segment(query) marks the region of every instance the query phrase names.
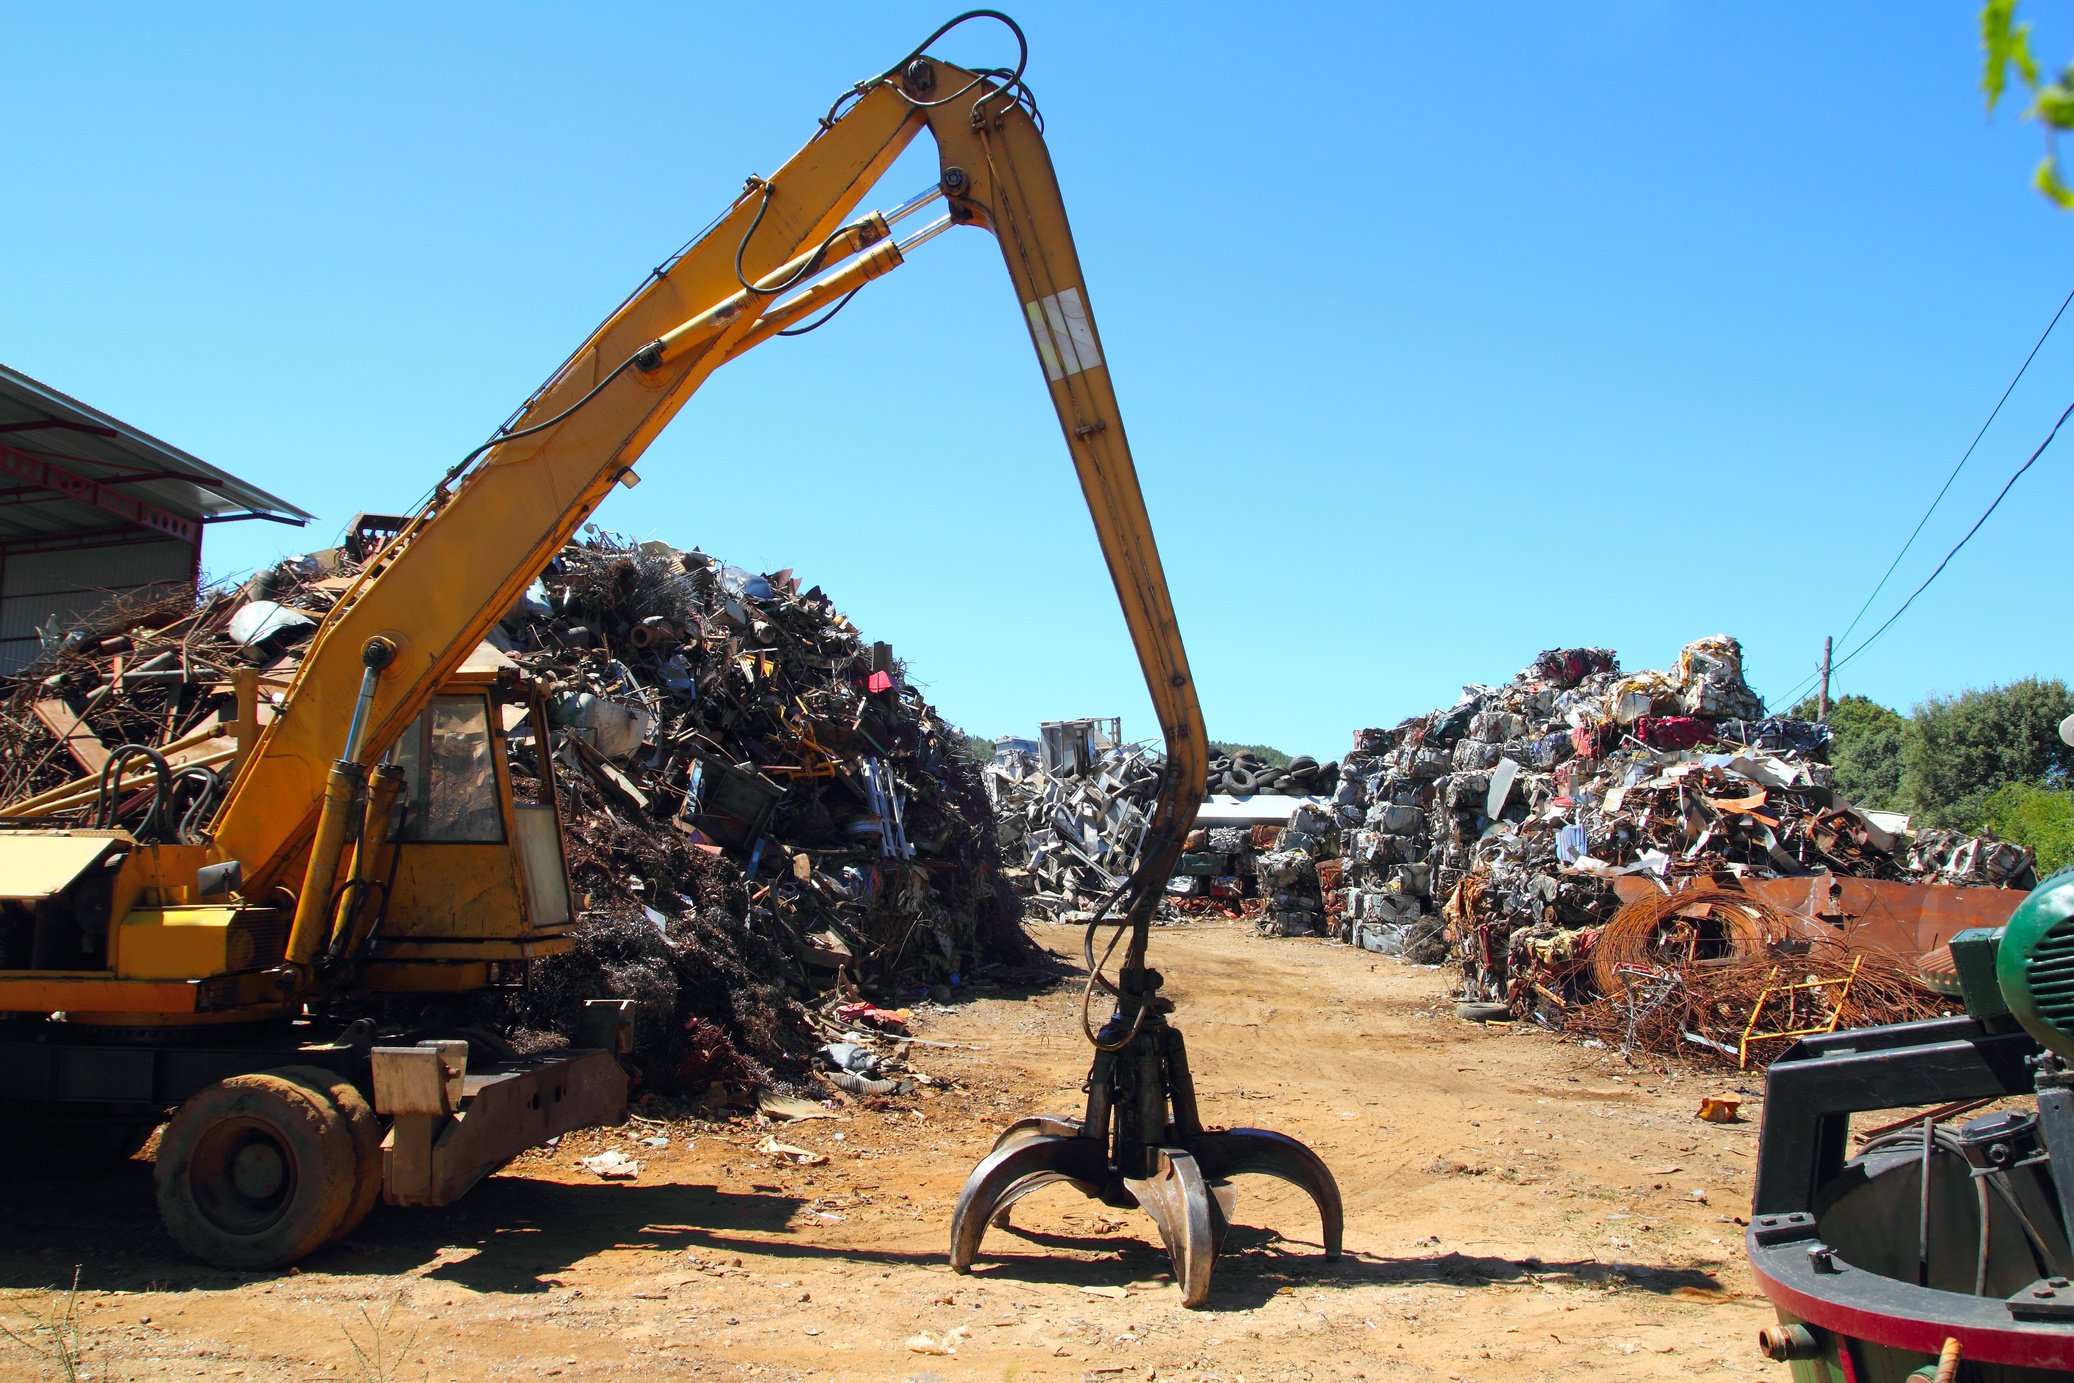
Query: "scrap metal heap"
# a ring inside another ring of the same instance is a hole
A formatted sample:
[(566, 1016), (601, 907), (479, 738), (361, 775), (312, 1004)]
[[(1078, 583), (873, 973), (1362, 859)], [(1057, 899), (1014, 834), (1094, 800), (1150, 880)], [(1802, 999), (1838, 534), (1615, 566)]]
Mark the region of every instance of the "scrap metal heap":
[[(977, 766), (960, 757), (961, 738), (908, 683), (889, 647), (867, 641), (818, 588), (803, 590), (789, 571), (758, 576), (657, 542), (635, 545), (597, 533), (564, 549), (490, 641), (542, 684), (580, 930), (572, 953), (535, 963), (526, 986), (492, 994), (490, 1012), (523, 1051), (562, 1044), (588, 998), (637, 998), (637, 1058), (651, 1088), (680, 1091), (770, 1084), (773, 1069), (797, 1071), (832, 1032), (810, 1012), (870, 989), (956, 984), (986, 961), (1020, 955), (1019, 902), (1002, 881), (993, 817)], [(0, 815), (88, 825), (97, 773), (117, 746), (139, 742), (168, 752), (170, 800), (146, 787), (116, 802), (117, 821), (155, 810), (203, 827), (220, 788), (210, 774), (182, 770), (228, 765), (239, 669), (257, 677), (260, 706), (286, 689), (302, 647), (356, 569), (351, 548), (286, 561), (238, 587), (109, 608), (77, 629), (49, 632), (45, 657), (0, 688)], [(506, 726), (517, 793), (538, 799), (532, 715), (513, 709)]]
[(1026, 895), (1026, 907), (1054, 921), (1087, 921), (1105, 900), (1115, 895), (1131, 874), (1145, 840), (1160, 779), (1162, 757), (1148, 745), (1114, 744), (1067, 756), (1050, 769), (1039, 755), (1021, 751), (1004, 755), (984, 770), (986, 791), (998, 824), (998, 847), (1001, 859), (1020, 861), (1005, 872), (1013, 886)]
[[(1709, 909), (1685, 901), (1644, 919), (1640, 912), (1682, 886), (1820, 874), (1900, 881), (2030, 886), (2031, 853), (2008, 843), (1928, 830), (1913, 836), (1885, 828), (1830, 787), (1827, 727), (1769, 715), (1743, 679), (1741, 645), (1718, 635), (1687, 644), (1673, 670), (1623, 673), (1611, 649), (1551, 649), (1502, 687), (1470, 685), (1454, 706), (1383, 729), (1362, 730), (1342, 768), (1334, 807), (1345, 830), (1344, 939), (1430, 963), (1453, 957), (1463, 970), (1465, 998), (1490, 1001), (1570, 1029), (1661, 1049), (1722, 1047), (1728, 1012), (1738, 1029), (1764, 1030), (1764, 1014), (1853, 1002), (1839, 982), (1849, 971), (1860, 1009), (1884, 1022), (1917, 1015), (1898, 963), (1855, 955), (1844, 945), (1812, 948), (1745, 897)], [(1595, 944), (1635, 927), (1646, 942), (1624, 965), (1592, 966)], [(1766, 986), (1786, 950), (1792, 977), (1831, 986), (1779, 995)], [(1624, 910), (1615, 884), (1628, 878), (1655, 893)]]
[[(1113, 895), (1134, 867), (1145, 837), (1162, 767), (1161, 756), (1144, 744), (1099, 744), (1047, 766), (1043, 753), (1004, 750), (986, 770), (986, 785), (999, 823), (1001, 855), (1023, 863), (1005, 870), (1031, 911), (1055, 921), (1085, 922)], [(1300, 803), (1285, 826), (1199, 827), (1191, 831), (1165, 890), (1161, 918), (1212, 915), (1249, 920), (1268, 935), (1308, 935), (1323, 932), (1337, 913), (1337, 830), (1328, 812)], [(1305, 793), (1336, 783), (1340, 766), (1303, 757), (1276, 768), (1243, 751), (1211, 760), (1208, 790), (1248, 799), (1258, 792)]]

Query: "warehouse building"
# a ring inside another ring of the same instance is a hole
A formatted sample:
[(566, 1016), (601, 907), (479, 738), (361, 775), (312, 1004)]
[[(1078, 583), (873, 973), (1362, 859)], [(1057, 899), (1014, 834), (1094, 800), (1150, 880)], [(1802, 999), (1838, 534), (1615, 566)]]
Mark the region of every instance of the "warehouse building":
[(44, 630), (63, 630), (76, 616), (117, 596), (142, 597), (196, 585), (200, 579), (202, 538), (209, 524), (256, 519), (301, 526), (313, 516), (254, 486), (10, 368), (0, 364), (0, 673), (15, 671), (33, 661), (43, 646)]

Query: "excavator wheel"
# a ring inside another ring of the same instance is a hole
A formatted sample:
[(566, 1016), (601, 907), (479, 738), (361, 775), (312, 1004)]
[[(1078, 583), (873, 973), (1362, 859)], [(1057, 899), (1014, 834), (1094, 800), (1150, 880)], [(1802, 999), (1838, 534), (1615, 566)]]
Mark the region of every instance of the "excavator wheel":
[(305, 1256), (338, 1234), (359, 1187), (354, 1135), (345, 1116), (326, 1092), (283, 1072), (236, 1076), (201, 1090), (179, 1107), (159, 1143), (155, 1176), (160, 1216), (175, 1240), (189, 1253), (220, 1268), (259, 1269), (283, 1266)]
[(324, 1093), (346, 1122), (354, 1144), (355, 1166), (354, 1191), (345, 1215), (332, 1237), (341, 1238), (358, 1228), (381, 1198), (383, 1168), (381, 1150), (384, 1133), (381, 1121), (364, 1095), (350, 1081), (319, 1067), (289, 1067), (271, 1073)]

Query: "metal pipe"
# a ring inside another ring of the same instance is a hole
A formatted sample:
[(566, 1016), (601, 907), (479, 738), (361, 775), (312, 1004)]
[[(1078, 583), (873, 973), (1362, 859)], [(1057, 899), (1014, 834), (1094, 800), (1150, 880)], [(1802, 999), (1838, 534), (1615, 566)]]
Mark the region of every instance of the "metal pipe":
[(903, 255), (941, 234), (953, 224), (953, 218), (947, 214), (931, 222), (907, 240), (899, 243), (899, 249)]
[(342, 758), (348, 761), (357, 761), (376, 693), (380, 670), (379, 666), (369, 665), (364, 669), (362, 682), (349, 724)]
[(940, 181), (883, 214), (883, 219), (888, 226), (895, 224), (944, 196)]

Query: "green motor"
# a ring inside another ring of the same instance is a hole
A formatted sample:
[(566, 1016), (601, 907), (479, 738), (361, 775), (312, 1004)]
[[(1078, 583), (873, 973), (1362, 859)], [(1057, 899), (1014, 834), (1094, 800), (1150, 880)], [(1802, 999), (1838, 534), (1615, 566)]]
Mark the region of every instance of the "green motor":
[(2074, 1062), (2074, 865), (2056, 872), (2033, 890), (2006, 923), (1995, 960), (1996, 980), (2011, 1013), (2045, 1049)]

